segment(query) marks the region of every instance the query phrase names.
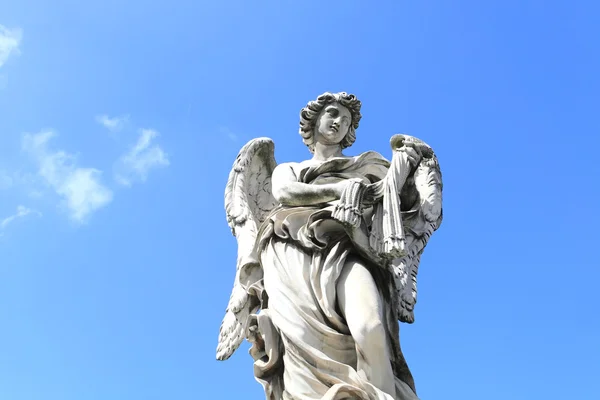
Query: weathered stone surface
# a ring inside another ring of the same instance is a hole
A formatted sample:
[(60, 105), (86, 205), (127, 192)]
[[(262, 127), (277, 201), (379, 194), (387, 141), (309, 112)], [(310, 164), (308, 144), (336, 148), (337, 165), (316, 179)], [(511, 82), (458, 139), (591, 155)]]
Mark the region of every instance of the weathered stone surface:
[(274, 157), (274, 143), (268, 138), (253, 139), (242, 148), (231, 171), (225, 194), (227, 220), (238, 242), (237, 272), (232, 293), (220, 331), (217, 358), (226, 360), (246, 337), (251, 343), (255, 377), (263, 385), (267, 399), (386, 399), (417, 400), (413, 378), (400, 349), (398, 321), (413, 323), (416, 298), (416, 280), (420, 257), (432, 233), (440, 226), (442, 219), (442, 181), (437, 159), (432, 149), (419, 139), (406, 135), (393, 135), (391, 162), (373, 151), (349, 158), (341, 151), (353, 144), (361, 116), (361, 104), (355, 96), (344, 93), (324, 93), (301, 110), (300, 133), (313, 156), (304, 162), (277, 164)]

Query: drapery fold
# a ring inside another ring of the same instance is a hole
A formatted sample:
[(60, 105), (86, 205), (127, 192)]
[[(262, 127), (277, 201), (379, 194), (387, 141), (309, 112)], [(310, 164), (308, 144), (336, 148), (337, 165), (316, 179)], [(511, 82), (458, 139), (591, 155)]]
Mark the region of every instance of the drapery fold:
[[(337, 305), (336, 284), (348, 257), (356, 255), (355, 248), (343, 225), (333, 218), (335, 204), (325, 204), (320, 206), (300, 207), (278, 207), (268, 217), (260, 230), (254, 256), (260, 263), (251, 263), (240, 274), (244, 287), (264, 297), (263, 310), (257, 315), (251, 316), (248, 327), (253, 346), (251, 353), (255, 359), (255, 377), (263, 385), (268, 400), (298, 400), (302, 399), (419, 400), (410, 385), (399, 377), (395, 378), (396, 393), (394, 397), (379, 390), (357, 371), (357, 349), (344, 318)], [(385, 179), (389, 168), (397, 176), (384, 184), (384, 189), (394, 193), (397, 198), (383, 204), (380, 216), (375, 209), (375, 219), (364, 222), (368, 225), (380, 221), (383, 240), (380, 249), (393, 252), (398, 248), (398, 239), (402, 226), (388, 216), (394, 212), (401, 220), (399, 193), (404, 178), (397, 174), (407, 160), (393, 159), (391, 164), (377, 153), (369, 152), (356, 157), (332, 159), (319, 165), (294, 166), (298, 181), (309, 184), (321, 184), (343, 179), (358, 179), (370, 184)], [(383, 297), (390, 298), (388, 279), (378, 277), (385, 272), (383, 267), (364, 259), (366, 265), (371, 269)], [(396, 322), (393, 301), (386, 301), (385, 305), (387, 320)], [(391, 341), (388, 345), (392, 351), (400, 352)], [(395, 354), (393, 359), (405, 361), (401, 354)]]

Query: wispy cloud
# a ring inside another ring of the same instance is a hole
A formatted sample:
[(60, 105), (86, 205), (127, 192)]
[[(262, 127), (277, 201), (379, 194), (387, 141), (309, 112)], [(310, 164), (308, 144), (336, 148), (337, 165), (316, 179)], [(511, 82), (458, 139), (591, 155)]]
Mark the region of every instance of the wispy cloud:
[(23, 187), (30, 187), (34, 186), (37, 180), (38, 180), (34, 174), (17, 169), (18, 170), (0, 170), (0, 190), (5, 190), (12, 189), (18, 186)]
[(12, 176), (7, 172), (3, 170), (0, 170), (0, 190), (3, 190), (11, 188), (13, 186), (14, 180)]
[(231, 141), (236, 142), (239, 140), (238, 136), (229, 129), (226, 127), (220, 127), (219, 129), (222, 134), (230, 139)]
[(21, 205), (19, 205), (15, 214), (9, 216), (3, 219), (0, 223), (0, 229), (4, 230), (9, 225), (17, 219), (22, 218), (31, 214), (35, 214), (36, 215), (41, 216), (40, 212), (33, 210)]
[(113, 192), (100, 182), (102, 172), (94, 168), (82, 168), (77, 165), (76, 156), (61, 150), (49, 150), (48, 143), (56, 134), (51, 131), (43, 131), (36, 134), (25, 134), (23, 138), (23, 149), (32, 155), (38, 164), (38, 175), (62, 198), (71, 218), (78, 222), (83, 222), (93, 212), (109, 204), (113, 198)]
[(19, 47), (22, 37), (22, 30), (19, 28), (9, 29), (2, 25), (0, 25), (0, 68), (5, 64), (9, 57), (13, 54), (19, 55)]
[(136, 143), (128, 152), (121, 157), (117, 165), (117, 171), (115, 178), (118, 183), (126, 186), (130, 186), (133, 180), (138, 179), (142, 182), (146, 180), (149, 173), (152, 169), (169, 166), (169, 161), (168, 156), (159, 145), (151, 143), (160, 135), (155, 130), (149, 129), (140, 129), (140, 134)]
[(129, 120), (129, 116), (112, 117), (112, 118), (107, 115), (96, 115), (96, 121), (112, 132), (116, 132), (122, 130), (125, 125)]

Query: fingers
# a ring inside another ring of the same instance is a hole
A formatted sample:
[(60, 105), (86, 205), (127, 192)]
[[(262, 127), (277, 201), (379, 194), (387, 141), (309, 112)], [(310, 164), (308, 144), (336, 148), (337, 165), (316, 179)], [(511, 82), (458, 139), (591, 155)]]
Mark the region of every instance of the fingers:
[(370, 206), (376, 203), (378, 199), (372, 194), (366, 194), (364, 198), (363, 199), (363, 205), (368, 206)]
[(422, 154), (419, 148), (413, 143), (405, 143), (405, 145), (402, 149), (407, 155), (409, 159), (409, 163), (410, 161), (413, 166), (417, 166), (422, 158)]
[(373, 199), (371, 198), (366, 198), (364, 199), (363, 200), (363, 204), (362, 202), (363, 207), (369, 207), (375, 203)]
[(374, 184), (367, 185), (367, 190), (363, 198), (363, 204), (369, 206), (374, 204), (382, 198), (383, 194), (382, 185), (378, 183)]
[(376, 197), (379, 197), (383, 195), (383, 190), (384, 186), (383, 184), (384, 182), (385, 181), (381, 180), (374, 183), (367, 185), (368, 187), (368, 192), (372, 194)]
[(422, 152), (420, 147), (417, 143), (411, 142), (404, 142), (404, 147), (406, 148), (410, 148), (414, 150), (418, 153), (417, 154), (422, 157)]

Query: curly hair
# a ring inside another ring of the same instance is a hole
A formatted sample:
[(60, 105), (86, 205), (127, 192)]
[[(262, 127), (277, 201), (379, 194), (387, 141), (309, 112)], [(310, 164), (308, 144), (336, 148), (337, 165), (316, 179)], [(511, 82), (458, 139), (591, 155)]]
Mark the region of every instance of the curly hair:
[(348, 94), (344, 92), (336, 93), (325, 92), (315, 100), (308, 103), (300, 112), (300, 127), (299, 132), (308, 148), (313, 154), (315, 145), (314, 134), (314, 129), (321, 111), (329, 104), (336, 102), (347, 108), (351, 112), (352, 120), (348, 132), (340, 144), (343, 149), (351, 146), (356, 141), (356, 130), (359, 126), (359, 122), (362, 116), (360, 112), (361, 106), (361, 102), (352, 94)]

